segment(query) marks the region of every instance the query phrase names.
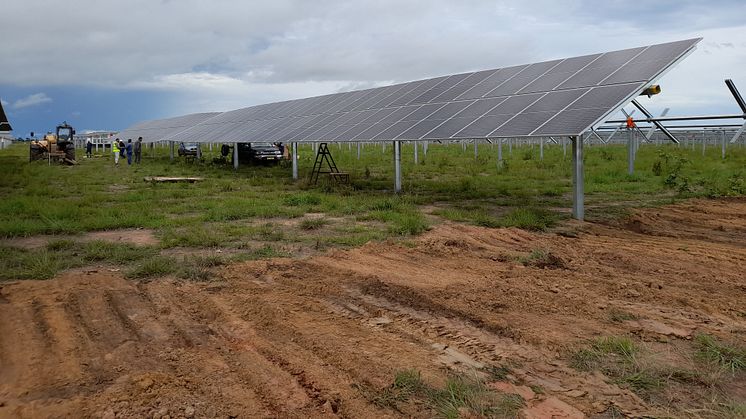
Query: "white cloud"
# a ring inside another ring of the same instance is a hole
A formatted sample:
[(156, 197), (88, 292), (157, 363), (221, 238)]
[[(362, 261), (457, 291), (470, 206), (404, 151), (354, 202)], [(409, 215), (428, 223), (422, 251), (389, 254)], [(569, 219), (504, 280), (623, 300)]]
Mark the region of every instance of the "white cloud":
[(16, 101), (11, 105), (11, 108), (18, 109), (36, 106), (46, 103), (52, 102), (52, 99), (44, 93), (36, 93), (23, 98)]

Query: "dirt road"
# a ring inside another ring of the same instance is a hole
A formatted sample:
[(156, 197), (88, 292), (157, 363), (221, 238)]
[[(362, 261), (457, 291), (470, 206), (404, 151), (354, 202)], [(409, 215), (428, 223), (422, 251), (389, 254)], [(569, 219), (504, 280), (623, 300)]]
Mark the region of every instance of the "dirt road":
[[(216, 279), (202, 284), (167, 278), (146, 282), (129, 281), (103, 267), (69, 272), (53, 280), (0, 284), (0, 418), (72, 417), (136, 418), (143, 417), (431, 417), (434, 413), (426, 403), (409, 403), (398, 410), (373, 402), (369, 394), (390, 385), (397, 371), (415, 369), (433, 386), (441, 385), (449, 374), (509, 364), (510, 372), (495, 389), (531, 389), (521, 414), (527, 417), (608, 417), (617, 411), (628, 415), (659, 414), (674, 405), (687, 409), (698, 386), (664, 392), (667, 402), (642, 397), (598, 372), (585, 372), (569, 367), (569, 354), (595, 336), (630, 335), (654, 352), (670, 358), (689, 354), (692, 336), (703, 332), (728, 341), (746, 341), (746, 200), (693, 201), (666, 208), (644, 210), (617, 226), (571, 223), (552, 233), (533, 233), (515, 229), (491, 229), (446, 223), (411, 241), (402, 243), (376, 243), (348, 251), (337, 251), (304, 260), (282, 259), (242, 263), (223, 268)], [(726, 377), (717, 393), (743, 404), (746, 399), (744, 374)], [(614, 312), (631, 315), (617, 322), (609, 319)]]

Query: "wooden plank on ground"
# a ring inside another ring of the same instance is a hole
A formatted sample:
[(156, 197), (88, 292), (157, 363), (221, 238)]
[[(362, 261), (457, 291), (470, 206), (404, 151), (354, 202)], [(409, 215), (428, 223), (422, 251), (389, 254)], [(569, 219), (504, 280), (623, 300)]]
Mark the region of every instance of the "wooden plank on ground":
[(201, 177), (165, 177), (149, 176), (144, 177), (144, 181), (148, 182), (169, 183), (183, 182), (192, 183), (199, 182), (205, 179)]

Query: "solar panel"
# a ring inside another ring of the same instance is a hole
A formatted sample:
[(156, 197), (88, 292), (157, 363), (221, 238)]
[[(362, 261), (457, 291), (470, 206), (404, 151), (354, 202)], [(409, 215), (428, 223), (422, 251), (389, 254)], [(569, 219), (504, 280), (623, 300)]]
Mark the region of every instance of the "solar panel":
[(174, 134), (183, 131), (196, 125), (219, 114), (217, 113), (197, 113), (171, 118), (141, 122), (123, 131), (119, 132), (117, 136), (121, 139), (135, 139), (142, 136), (145, 142), (159, 141), (167, 138)]
[(457, 74), (375, 88), (260, 105), (218, 114), (205, 114), (139, 124), (123, 132), (153, 140), (164, 139), (195, 142), (314, 141), (370, 141), (400, 139), (412, 140), (533, 136), (566, 136), (579, 135), (637, 96), (642, 90), (690, 52), (701, 39), (681, 41), (489, 70)]

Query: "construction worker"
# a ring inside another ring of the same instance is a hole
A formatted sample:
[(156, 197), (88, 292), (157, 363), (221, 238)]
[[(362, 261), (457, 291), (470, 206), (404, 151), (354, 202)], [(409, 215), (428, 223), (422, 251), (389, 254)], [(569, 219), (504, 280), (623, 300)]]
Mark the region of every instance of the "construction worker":
[(134, 145), (134, 149), (135, 163), (139, 164), (141, 163), (142, 145), (142, 137), (139, 137)]
[(116, 138), (112, 143), (112, 151), (114, 155), (115, 166), (118, 166), (119, 159), (120, 155), (119, 140), (119, 138)]

